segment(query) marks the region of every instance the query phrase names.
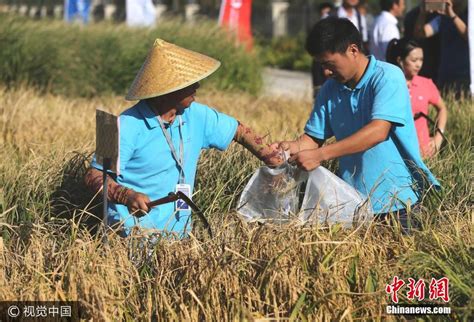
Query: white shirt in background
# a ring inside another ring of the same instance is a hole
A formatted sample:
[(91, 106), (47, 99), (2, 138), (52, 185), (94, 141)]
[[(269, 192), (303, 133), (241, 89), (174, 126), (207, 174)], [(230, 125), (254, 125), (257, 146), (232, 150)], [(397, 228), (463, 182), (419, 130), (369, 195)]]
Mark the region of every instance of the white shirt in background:
[(346, 18), (352, 22), (360, 32), (362, 26), (362, 36), (363, 42), (367, 42), (368, 40), (368, 35), (367, 24), (365, 16), (361, 15), (360, 16), (361, 26), (359, 26), (359, 21), (357, 16), (357, 12), (355, 8), (353, 8), (351, 17), (350, 15), (349, 17), (348, 14), (344, 7), (340, 6), (337, 11), (337, 16), (340, 18)]
[(380, 15), (376, 19), (371, 33), (370, 42), (370, 52), (374, 55), (377, 60), (386, 61), (386, 52), (388, 44), (393, 38), (400, 39), (400, 33), (397, 25), (398, 21), (396, 17), (390, 13), (386, 11), (382, 11)]
[(154, 26), (156, 21), (156, 9), (154, 5), (152, 0), (126, 0), (126, 21), (128, 26), (144, 27), (149, 26)]

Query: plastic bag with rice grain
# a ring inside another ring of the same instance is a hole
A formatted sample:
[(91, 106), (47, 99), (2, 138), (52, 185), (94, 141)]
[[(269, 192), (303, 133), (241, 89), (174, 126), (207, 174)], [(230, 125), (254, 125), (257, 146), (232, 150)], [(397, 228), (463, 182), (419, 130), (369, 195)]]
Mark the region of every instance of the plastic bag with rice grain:
[[(365, 198), (358, 193), (355, 189), (325, 168), (321, 166), (310, 172), (300, 170), (296, 167), (287, 163), (278, 168), (272, 169), (265, 166), (257, 169), (244, 189), (238, 204), (238, 212), (245, 221), (252, 221), (282, 223), (296, 220), (302, 224), (319, 222), (325, 224), (341, 223), (344, 227), (352, 227), (372, 220), (373, 214), (370, 205)], [(306, 183), (303, 200), (300, 207), (300, 193)]]

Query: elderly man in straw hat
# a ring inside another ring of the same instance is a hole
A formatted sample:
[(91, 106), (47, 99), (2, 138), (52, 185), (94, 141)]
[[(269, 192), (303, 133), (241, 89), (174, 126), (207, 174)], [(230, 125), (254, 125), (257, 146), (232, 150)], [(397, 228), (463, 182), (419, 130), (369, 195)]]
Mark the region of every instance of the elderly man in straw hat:
[[(219, 112), (207, 106), (194, 102), (196, 91), (199, 87), (199, 81), (213, 73), (220, 66), (220, 62), (212, 58), (157, 39), (135, 79), (125, 99), (130, 100), (140, 100), (137, 104), (123, 112), (120, 116), (120, 174), (108, 181), (109, 215), (109, 224), (119, 223), (124, 225), (124, 234), (129, 234), (132, 227), (185, 234), (189, 229), (190, 211), (177, 210), (175, 204), (169, 203), (149, 209), (147, 205), (150, 201), (163, 197), (176, 190), (177, 186), (188, 187), (190, 194), (194, 183), (198, 159), (202, 149), (214, 148), (225, 150), (233, 140), (241, 144), (269, 166), (277, 166), (283, 162), (280, 152), (275, 147), (264, 143), (261, 137), (232, 117)], [(85, 177), (86, 185), (95, 192), (99, 191), (102, 185), (101, 167), (94, 159)]]

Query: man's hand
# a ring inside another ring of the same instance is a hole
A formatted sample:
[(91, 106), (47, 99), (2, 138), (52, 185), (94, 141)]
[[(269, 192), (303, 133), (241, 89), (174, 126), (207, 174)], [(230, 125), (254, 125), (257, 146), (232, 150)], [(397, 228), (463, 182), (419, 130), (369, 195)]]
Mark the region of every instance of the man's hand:
[(284, 163), (284, 155), (278, 143), (274, 143), (269, 145), (266, 149), (262, 149), (262, 159), (268, 167), (277, 167)]
[(280, 149), (289, 153), (290, 157), (304, 150), (310, 150), (320, 148), (324, 144), (324, 140), (314, 138), (305, 133), (297, 139), (293, 141), (283, 141), (279, 142)]
[(456, 16), (456, 13), (454, 12), (452, 0), (444, 0), (444, 1), (446, 4), (445, 10), (443, 11), (437, 10), (437, 13), (448, 16), (448, 17), (452, 18)]
[(300, 152), (300, 145), (299, 141), (281, 141), (283, 142), (279, 142), (278, 145), (280, 149), (289, 153), (290, 157)]
[(146, 195), (142, 193), (137, 192), (131, 189), (129, 189), (127, 193), (126, 202), (125, 204), (131, 214), (137, 217), (141, 217), (145, 215), (146, 215), (149, 210), (149, 209), (147, 205), (150, 201), (149, 197)]
[(326, 161), (322, 152), (322, 149), (319, 148), (317, 149), (304, 150), (292, 156), (289, 160), (290, 163), (294, 163), (300, 168), (306, 171), (311, 171), (315, 169), (320, 166), (322, 161)]

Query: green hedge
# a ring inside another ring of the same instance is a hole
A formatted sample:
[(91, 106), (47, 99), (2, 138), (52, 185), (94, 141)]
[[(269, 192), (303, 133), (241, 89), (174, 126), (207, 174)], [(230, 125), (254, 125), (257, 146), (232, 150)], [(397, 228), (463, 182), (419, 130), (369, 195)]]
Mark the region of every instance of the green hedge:
[(261, 49), (261, 55), (264, 64), (273, 67), (291, 70), (297, 70), (310, 72), (311, 68), (312, 60), (311, 56), (306, 52), (305, 47), (306, 34), (301, 33), (296, 36), (287, 36), (270, 39), (272, 40), (260, 39), (258, 42)]
[(62, 22), (46, 21), (33, 21), (20, 17), (0, 14), (0, 81), (11, 88), (23, 84), (32, 85), (41, 90), (63, 95), (88, 97), (101, 94), (112, 93), (124, 95), (134, 78), (155, 38), (159, 38), (208, 55), (222, 61), (222, 66), (215, 74), (205, 81), (204, 85), (226, 90), (241, 90), (256, 94), (261, 87), (261, 64), (254, 54), (249, 54), (242, 48), (233, 45), (233, 40), (212, 22), (203, 21), (193, 25), (184, 25), (177, 21), (164, 22), (154, 29), (128, 28), (124, 25), (108, 24), (98, 24), (86, 26), (68, 25)]

